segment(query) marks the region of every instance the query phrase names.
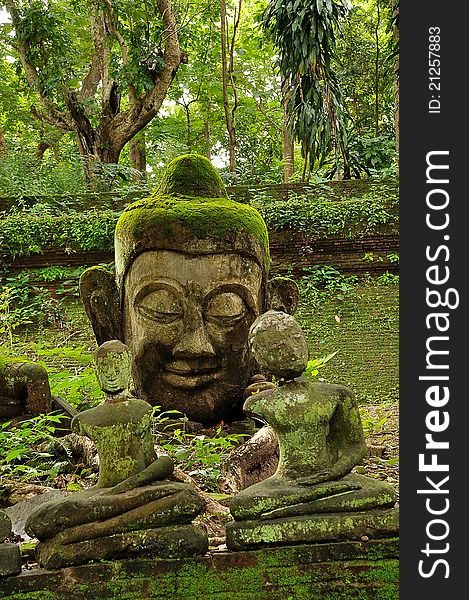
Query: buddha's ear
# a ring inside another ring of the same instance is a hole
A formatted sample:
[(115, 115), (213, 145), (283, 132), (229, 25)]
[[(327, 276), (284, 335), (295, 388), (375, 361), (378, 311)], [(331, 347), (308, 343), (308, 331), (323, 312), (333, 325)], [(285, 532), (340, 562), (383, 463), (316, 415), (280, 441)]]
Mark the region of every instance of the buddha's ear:
[(98, 346), (106, 341), (114, 339), (122, 340), (122, 317), (119, 302), (119, 297), (114, 275), (104, 268), (99, 266), (89, 268), (83, 272), (80, 278), (80, 295), (85, 308), (86, 313), (91, 323)]
[(299, 292), (298, 287), (295, 281), (286, 277), (276, 277), (268, 281), (267, 292), (267, 310), (273, 310), (285, 312), (290, 314), (294, 314), (299, 300)]

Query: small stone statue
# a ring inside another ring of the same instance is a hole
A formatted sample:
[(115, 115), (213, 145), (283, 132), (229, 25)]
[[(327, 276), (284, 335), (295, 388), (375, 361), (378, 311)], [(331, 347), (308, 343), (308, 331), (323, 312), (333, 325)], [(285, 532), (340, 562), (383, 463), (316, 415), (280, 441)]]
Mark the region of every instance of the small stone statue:
[(47, 371), (38, 364), (7, 356), (0, 353), (0, 421), (7, 420), (21, 415), (46, 413), (52, 410), (54, 399), (51, 394)]
[(282, 312), (268, 311), (257, 319), (251, 327), (249, 341), (254, 357), (262, 370), (274, 376), (280, 382), (276, 388), (254, 394), (244, 402), (245, 413), (268, 423), (274, 429), (279, 441), (279, 462), (274, 475), (242, 491), (232, 498), (229, 508), (236, 522), (227, 524), (227, 546), (232, 549), (246, 548), (269, 543), (295, 543), (355, 538), (369, 534), (388, 535), (397, 532), (397, 510), (392, 508), (396, 501), (395, 491), (390, 484), (350, 472), (366, 455), (366, 446), (359, 412), (353, 392), (343, 386), (320, 383), (302, 374), (308, 362), (307, 342), (299, 325), (292, 316)]
[(176, 558), (205, 553), (208, 547), (207, 535), (190, 522), (205, 509), (205, 503), (189, 485), (165, 480), (173, 471), (173, 461), (167, 456), (156, 457), (152, 436), (151, 424), (152, 408), (147, 402), (133, 397), (129, 390), (130, 380), (131, 355), (128, 347), (118, 340), (111, 340), (101, 345), (95, 354), (95, 360), (98, 382), (106, 397), (104, 404), (75, 415), (71, 426), (77, 433), (87, 435), (96, 445), (100, 462), (98, 482), (94, 487), (62, 499), (43, 504), (29, 516), (25, 531), (42, 542), (37, 547), (38, 562), (49, 569), (84, 563), (88, 561), (144, 554)]
[(138, 481), (150, 481), (149, 473), (156, 475), (156, 479), (163, 479), (171, 474), (174, 468), (171, 460), (168, 456), (156, 457), (151, 428), (152, 407), (146, 402), (132, 396), (129, 389), (131, 378), (131, 354), (127, 346), (117, 340), (112, 340), (101, 345), (95, 353), (96, 375), (100, 388), (106, 395), (105, 403), (76, 415), (72, 421), (72, 429), (77, 433), (89, 437), (97, 447), (99, 459), (99, 469), (98, 488), (111, 488), (119, 484), (119, 489), (137, 487), (132, 483), (138, 475)]

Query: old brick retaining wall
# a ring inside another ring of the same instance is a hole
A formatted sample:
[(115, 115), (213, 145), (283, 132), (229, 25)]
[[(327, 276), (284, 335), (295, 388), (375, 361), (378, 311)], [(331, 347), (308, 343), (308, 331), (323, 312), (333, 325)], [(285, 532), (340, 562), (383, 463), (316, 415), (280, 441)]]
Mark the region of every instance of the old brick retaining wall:
[(157, 560), (147, 559), (106, 562), (52, 571), (38, 570), (25, 571), (20, 575), (0, 580), (0, 597), (4, 600), (146, 600), (150, 599), (167, 600), (355, 600), (398, 600), (399, 594), (398, 539), (388, 539), (363, 542), (347, 542), (281, 547), (245, 552), (213, 552), (201, 558), (177, 560)]
[[(355, 239), (335, 238), (319, 239), (289, 230), (269, 232), (269, 239), (272, 262), (271, 270), (275, 273), (286, 273), (301, 274), (302, 268), (317, 265), (331, 265), (345, 275), (360, 275), (367, 273), (378, 275), (386, 271), (397, 272), (397, 264), (389, 262), (387, 255), (399, 252), (399, 237), (395, 235), (378, 235)], [(42, 254), (33, 254), (10, 260), (6, 257), (3, 262), (13, 274), (25, 269), (43, 268), (49, 266), (90, 266), (102, 263), (108, 263), (114, 260), (113, 252), (95, 251), (66, 253), (62, 248), (46, 248)], [(374, 256), (372, 261), (363, 260), (365, 253)]]

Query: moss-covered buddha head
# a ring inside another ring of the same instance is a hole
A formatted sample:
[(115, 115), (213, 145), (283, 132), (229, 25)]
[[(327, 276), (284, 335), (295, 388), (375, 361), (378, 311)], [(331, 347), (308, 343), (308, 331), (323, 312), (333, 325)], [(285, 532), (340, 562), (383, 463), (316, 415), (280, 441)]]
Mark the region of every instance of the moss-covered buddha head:
[[(107, 302), (107, 314), (98, 319), (91, 314), (100, 300), (96, 272), (88, 277), (90, 291), (99, 294), (94, 302), (87, 302), (83, 290), (86, 277), (82, 276), (82, 296), (99, 342), (109, 335), (101, 324), (113, 320), (112, 333), (130, 347), (133, 355), (133, 378), (136, 394), (154, 405), (183, 412), (192, 420), (208, 424), (231, 420), (241, 415), (242, 394), (251, 373), (247, 340), (249, 328), (258, 315), (267, 310), (269, 253), (267, 229), (261, 216), (253, 207), (230, 200), (219, 175), (206, 157), (192, 154), (179, 157), (169, 164), (156, 191), (148, 198), (133, 203), (121, 215), (115, 230), (115, 280), (114, 303)], [(108, 277), (102, 289), (108, 287), (107, 297), (112, 286)]]

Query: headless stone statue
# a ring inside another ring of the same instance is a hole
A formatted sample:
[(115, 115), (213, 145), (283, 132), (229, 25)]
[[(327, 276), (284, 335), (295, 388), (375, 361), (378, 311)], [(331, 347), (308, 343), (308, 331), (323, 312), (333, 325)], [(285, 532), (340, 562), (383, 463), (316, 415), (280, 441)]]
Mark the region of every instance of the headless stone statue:
[(307, 344), (300, 327), (292, 316), (282, 312), (270, 311), (256, 319), (250, 331), (250, 345), (256, 360), (264, 372), (273, 374), (281, 382), (278, 387), (252, 395), (243, 403), (246, 413), (267, 423), (274, 429), (279, 441), (279, 462), (274, 475), (242, 491), (231, 499), (230, 510), (236, 522), (227, 524), (227, 546), (236, 549), (271, 543), (294, 543), (356, 538), (366, 534), (391, 535), (397, 531), (397, 510), (392, 508), (396, 501), (395, 491), (390, 484), (350, 472), (366, 455), (366, 446), (358, 408), (353, 393), (343, 386), (319, 383), (302, 374), (308, 361)]
[(16, 358), (8, 357), (0, 353), (0, 421), (26, 414), (38, 414), (50, 412), (53, 407), (53, 399), (50, 389), (47, 371), (39, 365)]
[(208, 547), (206, 533), (191, 524), (192, 520), (205, 509), (205, 503), (189, 485), (164, 480), (173, 473), (173, 461), (167, 456), (156, 457), (151, 428), (152, 407), (146, 402), (132, 396), (129, 390), (131, 357), (128, 347), (118, 340), (111, 340), (101, 345), (95, 354), (98, 384), (106, 395), (104, 404), (75, 415), (71, 427), (79, 434), (87, 435), (96, 445), (99, 458), (99, 475), (97, 484), (88, 490), (42, 505), (30, 515), (26, 525), (27, 533), (41, 541), (37, 548), (37, 559), (44, 567), (57, 568), (95, 560), (145, 554), (154, 556), (177, 557), (205, 553)]

